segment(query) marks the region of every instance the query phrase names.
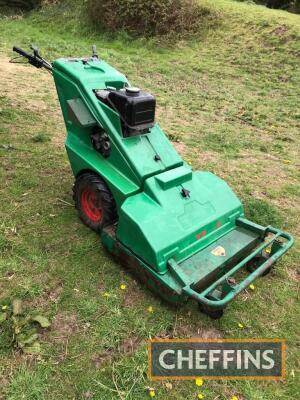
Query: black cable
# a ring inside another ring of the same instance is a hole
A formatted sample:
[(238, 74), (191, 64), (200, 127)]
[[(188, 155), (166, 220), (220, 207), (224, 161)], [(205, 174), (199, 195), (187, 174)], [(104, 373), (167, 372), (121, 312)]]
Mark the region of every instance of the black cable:
[(14, 60), (20, 59), (24, 58), (21, 56), (17, 56), (12, 58), (9, 60), (9, 63), (23, 64), (27, 64), (27, 62), (15, 62)]

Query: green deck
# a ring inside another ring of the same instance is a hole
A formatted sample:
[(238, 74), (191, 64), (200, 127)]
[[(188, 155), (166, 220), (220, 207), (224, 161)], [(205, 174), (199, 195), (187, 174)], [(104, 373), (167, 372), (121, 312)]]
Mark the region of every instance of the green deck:
[[(195, 286), (198, 290), (213, 279), (217, 277), (224, 268), (229, 266), (241, 258), (244, 254), (249, 252), (257, 243), (259, 238), (258, 234), (240, 227), (238, 227), (217, 240), (203, 250), (179, 264), (180, 269), (186, 278), (186, 284)], [(225, 255), (214, 255), (213, 251), (220, 246), (225, 250)]]

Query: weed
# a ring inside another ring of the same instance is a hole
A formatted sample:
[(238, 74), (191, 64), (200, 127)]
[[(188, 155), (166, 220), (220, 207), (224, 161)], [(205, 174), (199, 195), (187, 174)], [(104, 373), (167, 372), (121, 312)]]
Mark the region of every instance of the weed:
[(32, 137), (32, 141), (36, 143), (43, 143), (48, 142), (52, 139), (47, 135), (46, 135), (43, 133), (38, 133), (38, 134)]
[(33, 316), (23, 309), (22, 303), (20, 299), (14, 299), (10, 305), (10, 302), (0, 305), (0, 340), (2, 348), (9, 348), (14, 346), (27, 354), (35, 354), (40, 353), (41, 349), (40, 344), (38, 340), (39, 336), (37, 327), (38, 325), (42, 328), (48, 328), (51, 324), (45, 316), (34, 314)]

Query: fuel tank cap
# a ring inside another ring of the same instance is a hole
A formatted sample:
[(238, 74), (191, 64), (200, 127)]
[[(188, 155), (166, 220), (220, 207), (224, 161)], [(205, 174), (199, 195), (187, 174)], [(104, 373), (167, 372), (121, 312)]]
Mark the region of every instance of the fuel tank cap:
[(137, 87), (126, 87), (126, 94), (130, 96), (135, 96), (139, 95), (140, 91), (141, 90)]

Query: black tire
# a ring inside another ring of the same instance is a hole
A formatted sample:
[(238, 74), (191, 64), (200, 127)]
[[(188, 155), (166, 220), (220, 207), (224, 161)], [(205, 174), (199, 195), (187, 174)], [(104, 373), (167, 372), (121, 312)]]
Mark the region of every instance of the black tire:
[(204, 305), (200, 303), (198, 303), (199, 311), (207, 315), (211, 318), (215, 320), (219, 319), (223, 316), (224, 312), (224, 310), (222, 309), (214, 309), (210, 307)]
[(96, 173), (88, 172), (77, 177), (73, 189), (73, 197), (77, 211), (78, 209), (79, 216), (83, 223), (91, 229), (97, 232), (101, 232), (104, 227), (114, 223), (117, 219), (116, 205), (113, 197), (105, 182)]

